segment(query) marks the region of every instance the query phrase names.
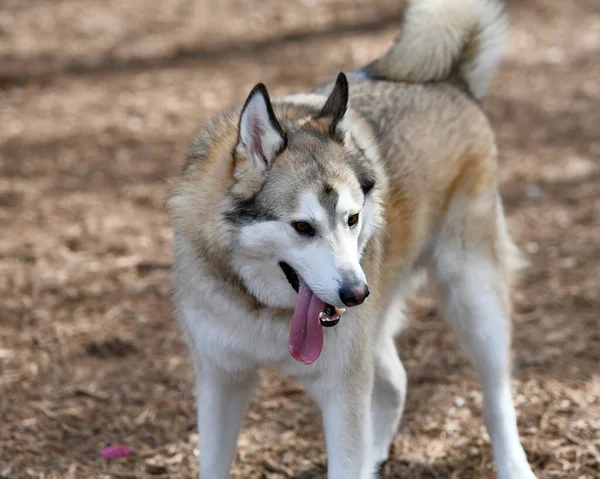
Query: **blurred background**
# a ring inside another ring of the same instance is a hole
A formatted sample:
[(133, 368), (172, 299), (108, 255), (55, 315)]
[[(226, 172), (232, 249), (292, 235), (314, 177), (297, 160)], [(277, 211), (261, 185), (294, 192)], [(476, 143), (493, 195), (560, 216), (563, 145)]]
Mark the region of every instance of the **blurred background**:
[[(403, 6), (398, 0), (218, 0), (0, 0), (0, 478), (191, 478), (196, 472), (196, 430), (191, 367), (170, 312), (170, 232), (164, 202), (188, 144), (205, 119), (233, 103), (243, 101), (254, 84), (263, 80), (274, 95), (309, 90), (339, 72), (362, 66), (383, 52), (397, 34)], [(500, 152), (502, 189), (513, 235), (531, 263), (514, 295), (514, 360), (515, 394), (523, 442), (539, 478), (596, 478), (600, 476), (600, 9), (598, 0), (526, 0), (509, 2), (512, 27), (505, 58), (483, 106), (497, 133)], [(488, 438), (481, 419), (481, 398), (474, 374), (428, 295), (417, 297), (409, 328), (397, 343), (409, 376), (408, 405), (385, 478), (493, 478)], [(297, 385), (268, 372), (244, 426), (232, 478), (320, 478), (325, 471), (325, 454), (318, 411)], [(133, 453), (110, 463), (98, 454), (108, 444), (125, 444)]]

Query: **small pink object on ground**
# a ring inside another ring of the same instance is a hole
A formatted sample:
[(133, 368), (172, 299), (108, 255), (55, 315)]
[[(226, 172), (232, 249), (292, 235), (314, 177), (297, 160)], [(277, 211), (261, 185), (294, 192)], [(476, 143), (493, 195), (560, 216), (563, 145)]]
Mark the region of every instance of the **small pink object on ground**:
[(114, 459), (128, 456), (131, 452), (128, 446), (115, 445), (111, 445), (101, 450), (100, 455), (106, 459)]

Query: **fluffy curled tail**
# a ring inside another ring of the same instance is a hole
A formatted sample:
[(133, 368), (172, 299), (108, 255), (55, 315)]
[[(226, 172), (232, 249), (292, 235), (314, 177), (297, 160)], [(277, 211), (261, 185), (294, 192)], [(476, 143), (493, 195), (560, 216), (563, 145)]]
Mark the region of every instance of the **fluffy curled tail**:
[(385, 55), (367, 67), (366, 71), (374, 76), (394, 81), (423, 82), (444, 80), (458, 75), (471, 94), (479, 100), (483, 97), (500, 60), (507, 31), (507, 19), (503, 2), (499, 0), (409, 0), (405, 13), (401, 35), (396, 42)]

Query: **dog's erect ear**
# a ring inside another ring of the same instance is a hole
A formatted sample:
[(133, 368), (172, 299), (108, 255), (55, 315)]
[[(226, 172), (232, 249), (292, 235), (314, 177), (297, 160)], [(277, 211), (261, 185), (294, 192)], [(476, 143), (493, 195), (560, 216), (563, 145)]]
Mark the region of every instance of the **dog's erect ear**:
[(335, 133), (336, 127), (343, 118), (348, 108), (349, 90), (346, 75), (342, 72), (340, 72), (337, 78), (335, 85), (324, 106), (320, 113), (317, 116), (317, 118), (332, 118), (331, 133)]
[(245, 155), (250, 163), (263, 171), (268, 170), (272, 165), (277, 154), (285, 148), (286, 142), (285, 134), (275, 116), (266, 87), (262, 83), (255, 86), (248, 96), (240, 117), (239, 126), (239, 135), (237, 151)]

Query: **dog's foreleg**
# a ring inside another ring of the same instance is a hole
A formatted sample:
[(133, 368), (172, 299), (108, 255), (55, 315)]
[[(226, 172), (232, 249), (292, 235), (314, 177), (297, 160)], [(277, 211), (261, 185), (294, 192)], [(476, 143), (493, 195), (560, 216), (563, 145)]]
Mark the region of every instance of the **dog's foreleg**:
[(499, 479), (535, 479), (518, 436), (515, 410), (512, 402), (510, 382), (510, 329), (507, 285), (498, 260), (493, 257), (494, 246), (478, 247), (481, 245), (456, 242), (448, 242), (451, 246), (440, 249), (437, 256), (435, 270), (442, 308), (458, 335), (461, 343), (477, 370), (483, 393), (485, 422), (490, 436)]
[(198, 407), (199, 457), (199, 479), (229, 479), (229, 473), (234, 455), (240, 428), (250, 397), (258, 382), (258, 374), (254, 372), (234, 375), (228, 374), (211, 364), (204, 362), (197, 368), (196, 376)]
[(323, 420), (328, 461), (328, 479), (373, 479), (376, 465), (371, 454), (372, 429), (371, 413), (370, 408), (373, 379), (372, 366), (364, 364), (358, 364), (356, 370), (329, 374), (307, 385), (307, 389), (315, 399), (320, 406)]
[(405, 369), (400, 360), (392, 337), (385, 337), (376, 345), (374, 353), (375, 376), (372, 400), (373, 430), (373, 452), (376, 463), (380, 464), (387, 460), (390, 446), (398, 428), (404, 410), (407, 378)]

